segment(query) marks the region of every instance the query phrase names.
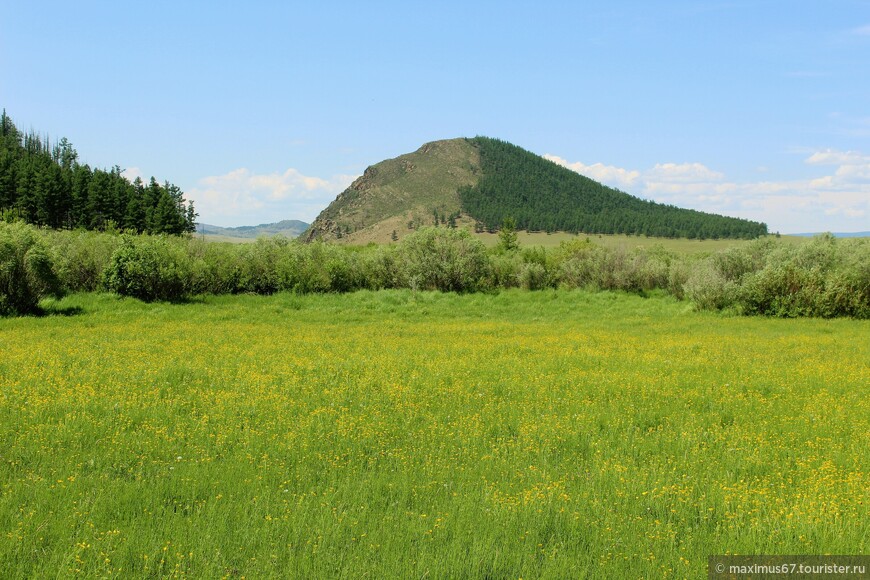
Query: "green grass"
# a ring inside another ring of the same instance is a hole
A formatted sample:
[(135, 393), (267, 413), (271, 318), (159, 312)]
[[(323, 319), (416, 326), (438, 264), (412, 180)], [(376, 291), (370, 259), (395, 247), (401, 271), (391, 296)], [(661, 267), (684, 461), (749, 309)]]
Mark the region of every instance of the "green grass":
[(427, 577), (432, 578), (699, 577), (706, 573), (706, 555), (718, 553), (868, 553), (870, 486), (870, 347), (867, 322), (848, 320), (734, 318), (692, 312), (689, 306), (665, 297), (559, 291), (458, 295), (395, 291), (344, 295), (211, 296), (184, 304), (147, 304), (106, 295), (75, 295), (46, 306), (54, 315), (0, 320), (0, 568), (6, 577)]
[[(543, 232), (531, 232), (522, 231), (517, 232), (519, 247), (542, 247), (547, 248), (558, 247), (563, 241), (580, 240), (588, 239), (595, 243), (612, 249), (619, 248), (630, 250), (640, 247), (648, 249), (655, 245), (680, 254), (688, 254), (711, 253), (748, 244), (750, 240), (721, 239), (715, 240), (710, 239), (702, 240), (679, 238), (663, 238), (614, 234), (574, 234), (563, 232), (557, 232), (550, 234)], [(489, 247), (497, 246), (499, 239), (498, 234), (483, 233), (475, 235)], [(811, 239), (791, 236), (782, 236), (782, 239), (795, 244), (802, 243)]]
[[(698, 254), (713, 253), (733, 247), (738, 247), (748, 244), (752, 240), (724, 239), (709, 239), (703, 240), (679, 238), (664, 238), (626, 235), (622, 234), (575, 234), (564, 232), (555, 233), (518, 231), (517, 236), (520, 247), (533, 247), (554, 248), (567, 241), (588, 239), (593, 242), (611, 249), (619, 248), (631, 250), (641, 247), (648, 249), (657, 246), (681, 254)], [(338, 241), (345, 243), (363, 245), (373, 242), (381, 244), (391, 243), (390, 235), (394, 228), (401, 239), (409, 233), (404, 218), (384, 221), (384, 227), (371, 229)], [(495, 247), (499, 242), (498, 233), (474, 233), (474, 221), (464, 216), (460, 221), (460, 227), (465, 228), (488, 247)], [(781, 236), (781, 239), (790, 244), (799, 244), (807, 242), (813, 238), (793, 236)]]
[[(236, 244), (256, 243), (257, 238), (251, 237), (239, 237), (211, 234), (204, 234), (196, 233), (192, 235), (192, 237), (206, 241), (219, 243), (224, 242)], [(262, 237), (271, 237), (265, 235)]]

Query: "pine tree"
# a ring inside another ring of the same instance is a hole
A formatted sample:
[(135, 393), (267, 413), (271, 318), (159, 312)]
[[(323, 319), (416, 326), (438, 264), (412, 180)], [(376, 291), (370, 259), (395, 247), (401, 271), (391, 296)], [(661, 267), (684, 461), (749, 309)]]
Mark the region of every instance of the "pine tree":
[(499, 234), (499, 239), (498, 248), (505, 252), (518, 250), (519, 245), (516, 230), (516, 223), (513, 217), (509, 216), (504, 219)]

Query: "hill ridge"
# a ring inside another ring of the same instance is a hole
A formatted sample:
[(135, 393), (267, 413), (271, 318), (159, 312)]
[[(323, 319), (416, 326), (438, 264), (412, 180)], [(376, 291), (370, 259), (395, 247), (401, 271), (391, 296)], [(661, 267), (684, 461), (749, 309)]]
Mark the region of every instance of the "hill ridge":
[(634, 234), (661, 237), (694, 238), (752, 238), (768, 233), (766, 224), (657, 203), (612, 188), (505, 141), (480, 136), (428, 142), (415, 151), (371, 165), (320, 214), (303, 236), (306, 241), (317, 239), (345, 239), (356, 242), (399, 238), (423, 225), (457, 225), (474, 228), (476, 232), (497, 230), (507, 217), (513, 218), (519, 230), (599, 234)]
[(282, 220), (277, 222), (260, 224), (255, 226), (247, 226), (225, 227), (210, 224), (200, 223), (196, 223), (196, 233), (208, 236), (220, 236), (234, 238), (254, 238), (262, 236), (283, 235), (293, 238), (297, 237), (311, 225), (299, 220)]

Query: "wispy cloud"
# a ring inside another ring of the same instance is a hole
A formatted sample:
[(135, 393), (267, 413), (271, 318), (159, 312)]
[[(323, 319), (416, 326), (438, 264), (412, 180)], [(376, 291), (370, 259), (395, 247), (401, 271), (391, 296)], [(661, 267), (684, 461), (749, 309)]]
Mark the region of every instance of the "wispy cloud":
[(245, 168), (239, 168), (222, 175), (205, 177), (199, 180), (196, 187), (187, 192), (187, 197), (193, 200), (202, 222), (225, 226), (250, 225), (280, 221), (284, 219), (297, 219), (311, 222), (320, 211), (351, 183), (354, 176), (338, 175), (327, 179), (305, 175), (292, 167), (282, 173), (256, 174)]
[[(645, 171), (596, 164), (591, 166), (578, 162), (569, 162), (552, 154), (544, 157), (609, 185), (622, 189), (626, 182), (618, 176), (632, 175), (630, 193), (662, 203), (767, 222), (771, 230), (787, 232), (833, 230), (852, 231), (870, 229), (870, 156), (860, 152), (826, 149), (803, 152), (805, 165), (820, 167), (820, 175), (806, 180), (736, 182), (700, 163), (660, 163)], [(609, 168), (607, 173), (617, 178), (588, 170), (599, 165)]]
[(852, 33), (863, 36), (870, 36), (870, 24), (869, 24), (853, 29)]
[(832, 149), (827, 149), (815, 152), (804, 161), (811, 165), (828, 165), (841, 166), (846, 165), (850, 166), (855, 165), (863, 165), (870, 164), (870, 157), (854, 151), (840, 151)]

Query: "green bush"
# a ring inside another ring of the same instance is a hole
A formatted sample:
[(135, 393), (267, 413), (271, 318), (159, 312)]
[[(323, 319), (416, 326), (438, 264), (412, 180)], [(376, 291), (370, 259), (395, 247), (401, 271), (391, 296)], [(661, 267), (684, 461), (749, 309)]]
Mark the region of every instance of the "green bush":
[(190, 269), (189, 290), (191, 294), (232, 294), (242, 292), (242, 280), (243, 260), (238, 247), (229, 243), (216, 243), (197, 239), (192, 239), (187, 246), (187, 250), (190, 260)]
[(373, 248), (368, 248), (359, 254), (359, 275), (364, 282), (364, 287), (371, 290), (394, 288), (408, 288), (408, 281), (399, 259), (399, 255), (396, 246), (389, 245), (387, 246), (377, 246)]
[(59, 231), (49, 232), (47, 240), (50, 246), (50, 252), (62, 285), (68, 292), (92, 292), (102, 289), (104, 280), (103, 275), (111, 260), (113, 254), (120, 244), (121, 236), (90, 231), (79, 230), (75, 231)]
[(556, 256), (557, 279), (560, 285), (570, 288), (593, 288), (598, 286), (599, 277), (599, 265), (606, 250), (588, 240), (582, 241), (577, 240), (561, 243)]
[[(255, 243), (236, 246), (241, 258), (239, 287), (239, 291), (261, 294), (272, 294), (282, 289), (282, 275), (286, 275), (286, 261), (287, 247), (290, 243), (286, 238), (280, 237), (272, 238), (258, 238)], [(289, 278), (293, 279), (292, 273)]]
[(486, 250), (481, 242), (462, 229), (423, 228), (394, 245), (357, 247), (318, 242), (306, 244), (280, 237), (260, 239), (251, 244), (216, 243), (187, 237), (158, 237), (74, 231), (44, 231), (20, 223), (4, 224), (0, 230), (0, 313), (34, 312), (41, 297), (68, 291), (93, 291), (106, 289), (145, 300), (177, 300), (192, 294), (350, 292), (363, 289), (405, 288), (462, 292), (519, 287), (531, 290), (558, 287), (641, 292), (662, 288), (679, 299), (690, 299), (698, 309), (732, 309), (750, 315), (870, 318), (870, 239), (839, 239), (826, 234), (798, 245), (773, 239), (762, 239), (707, 256), (677, 255), (662, 248), (608, 249), (587, 239), (565, 242), (557, 249), (530, 247), (514, 251)]
[(507, 252), (495, 251), (489, 255), (489, 278), (488, 285), (494, 288), (510, 288), (519, 287), (520, 283), (520, 273), (523, 266), (522, 257), (516, 252)]
[(829, 234), (824, 234), (798, 246), (775, 243), (770, 240), (759, 240), (743, 248), (728, 250), (712, 257), (711, 262), (724, 284), (734, 285), (730, 301), (746, 314), (791, 317), (807, 316), (822, 317), (848, 316), (859, 318), (870, 318), (870, 243), (865, 239), (840, 240)]
[(672, 254), (660, 247), (654, 247), (647, 251), (636, 251), (634, 257), (635, 283), (640, 290), (667, 289), (669, 284), (671, 268), (676, 260)]
[(570, 288), (583, 288), (593, 290), (616, 290), (637, 291), (642, 289), (637, 274), (639, 261), (633, 256), (618, 248), (613, 250), (597, 245), (588, 240), (582, 241), (563, 242), (557, 251), (556, 264), (556, 279), (558, 284)]
[(420, 289), (462, 292), (468, 292), (483, 289), (489, 272), (489, 263), (484, 245), (465, 230), (460, 229), (424, 227), (406, 237), (399, 244), (400, 255), (410, 286)]
[(549, 286), (549, 276), (544, 266), (537, 262), (524, 263), (520, 271), (519, 276), (520, 286), (527, 290), (541, 290)]
[(0, 315), (18, 315), (38, 312), (38, 303), (44, 297), (61, 295), (62, 287), (50, 255), (34, 227), (19, 222), (10, 224), (0, 223)]
[(318, 280), (321, 284), (306, 290), (317, 292), (350, 292), (365, 287), (365, 281), (361, 279), (359, 270), (358, 249), (342, 247), (322, 242), (314, 242), (307, 245), (302, 246), (306, 254), (305, 271), (314, 279)]
[(825, 307), (828, 316), (850, 316), (863, 319), (870, 319), (870, 238), (839, 240), (838, 243), (841, 257), (839, 270), (830, 276), (827, 282), (827, 290), (825, 298)]
[(175, 301), (184, 299), (188, 293), (191, 276), (190, 258), (183, 245), (186, 240), (177, 238), (171, 239), (165, 236), (135, 236), (123, 234), (119, 246), (113, 254), (109, 265), (104, 274), (104, 283), (106, 288), (123, 296), (133, 297), (146, 301), (164, 300)]
[(683, 293), (684, 297), (694, 303), (695, 308), (699, 310), (718, 310), (733, 305), (736, 288), (735, 282), (726, 279), (712, 260), (706, 260), (699, 263), (692, 269), (683, 286)]

